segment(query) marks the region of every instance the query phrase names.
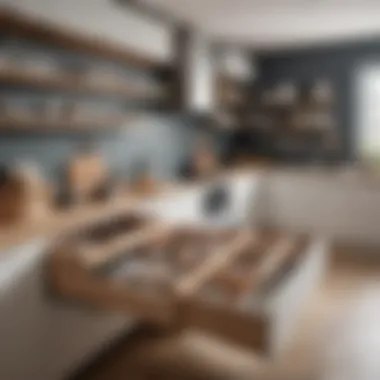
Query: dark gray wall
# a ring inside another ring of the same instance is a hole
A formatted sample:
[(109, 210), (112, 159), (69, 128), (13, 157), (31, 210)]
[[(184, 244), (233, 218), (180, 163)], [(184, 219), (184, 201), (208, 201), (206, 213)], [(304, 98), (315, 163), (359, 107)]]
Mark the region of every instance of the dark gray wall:
[(288, 51), (267, 54), (263, 53), (259, 54), (257, 58), (259, 77), (258, 87), (270, 86), (280, 81), (287, 80), (308, 83), (318, 78), (329, 78), (335, 86), (337, 95), (336, 113), (342, 138), (343, 147), (342, 160), (355, 160), (355, 144), (354, 139), (355, 117), (355, 85), (356, 75), (362, 66), (367, 63), (380, 61), (380, 37), (379, 40), (345, 43), (345, 44)]

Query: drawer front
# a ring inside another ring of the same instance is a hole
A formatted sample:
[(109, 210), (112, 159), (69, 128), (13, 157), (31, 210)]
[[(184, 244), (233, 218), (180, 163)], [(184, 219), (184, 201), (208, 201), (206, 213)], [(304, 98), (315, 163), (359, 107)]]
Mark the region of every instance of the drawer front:
[(185, 328), (192, 328), (201, 330), (236, 344), (269, 354), (271, 350), (271, 343), (273, 331), (273, 316), (268, 306), (268, 301), (273, 294), (286, 283), (287, 279), (296, 273), (295, 269), (302, 263), (303, 253), (307, 251), (308, 238), (275, 233), (257, 232), (252, 231), (247, 241), (243, 245), (237, 246), (232, 258), (211, 272), (186, 293), (180, 291), (178, 301), (179, 305), (179, 324)]
[(195, 299), (190, 299), (186, 300), (182, 300), (180, 304), (179, 325), (185, 328), (198, 329), (237, 345), (256, 350), (265, 354), (269, 349), (269, 339), (270, 317), (266, 315), (264, 310), (253, 313), (248, 313), (226, 306), (216, 305), (211, 303), (201, 302)]

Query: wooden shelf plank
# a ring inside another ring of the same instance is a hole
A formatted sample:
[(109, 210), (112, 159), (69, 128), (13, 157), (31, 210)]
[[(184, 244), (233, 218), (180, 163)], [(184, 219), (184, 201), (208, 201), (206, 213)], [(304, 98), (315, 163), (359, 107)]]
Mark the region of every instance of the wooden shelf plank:
[(159, 61), (139, 53), (130, 51), (126, 47), (111, 43), (107, 41), (82, 35), (74, 31), (66, 29), (38, 19), (27, 16), (13, 10), (3, 9), (0, 12), (0, 33), (7, 35), (36, 41), (55, 46), (59, 46), (67, 50), (83, 54), (83, 53), (114, 61), (127, 66), (133, 66), (138, 68), (150, 70), (159, 69), (168, 69), (168, 65), (164, 62)]
[(62, 131), (93, 130), (107, 130), (107, 128), (113, 128), (120, 127), (128, 120), (113, 119), (101, 121), (97, 120), (90, 120), (85, 122), (59, 121), (50, 121), (42, 119), (33, 119), (29, 118), (26, 120), (14, 120), (7, 118), (0, 118), (0, 131), (33, 131), (37, 132), (50, 131)]
[(0, 85), (7, 85), (31, 87), (35, 89), (45, 90), (62, 91), (80, 95), (92, 95), (108, 97), (117, 97), (134, 100), (149, 101), (158, 100), (163, 97), (155, 94), (149, 94), (145, 91), (137, 89), (128, 88), (125, 86), (116, 87), (112, 86), (97, 85), (83, 82), (68, 75), (47, 75), (30, 73), (19, 70), (4, 70), (0, 70)]

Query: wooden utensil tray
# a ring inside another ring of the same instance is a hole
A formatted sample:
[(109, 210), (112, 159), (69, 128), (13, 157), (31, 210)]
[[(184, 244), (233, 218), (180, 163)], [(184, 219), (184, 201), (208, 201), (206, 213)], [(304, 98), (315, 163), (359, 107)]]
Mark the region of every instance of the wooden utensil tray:
[(117, 281), (102, 274), (102, 268), (114, 260), (119, 260), (124, 255), (130, 253), (144, 244), (150, 244), (166, 234), (167, 230), (160, 223), (149, 221), (144, 216), (133, 214), (122, 214), (86, 227), (72, 234), (60, 238), (49, 257), (48, 268), (49, 279), (53, 289), (61, 295), (72, 300), (84, 302), (85, 304), (108, 310), (113, 310), (128, 313), (135, 311), (147, 316), (152, 312), (155, 320), (167, 320), (169, 315), (169, 308), (164, 298), (154, 297), (149, 305), (137, 293), (130, 290), (128, 286), (124, 286), (123, 281)]
[(63, 296), (105, 309), (122, 311), (156, 323), (174, 323), (177, 316), (177, 285), (201, 267), (207, 258), (223, 245), (237, 239), (238, 232), (222, 231), (215, 233), (207, 233), (190, 229), (175, 229), (154, 221), (146, 221), (130, 215), (110, 220), (88, 228), (73, 235), (62, 239), (50, 256), (49, 265), (49, 276), (54, 288)]
[(221, 337), (226, 340), (267, 353), (271, 352), (273, 347), (272, 338), (274, 327), (272, 313), (277, 312), (271, 307), (273, 296), (302, 264), (309, 247), (310, 240), (304, 236), (295, 236), (265, 231), (254, 231), (250, 237), (250, 241), (246, 247), (237, 252), (233, 260), (226, 265), (220, 268), (202, 282), (198, 284), (180, 299), (180, 319), (182, 326), (189, 328), (196, 328)]
[(308, 238), (269, 231), (259, 231), (247, 229), (202, 230), (194, 228), (175, 228), (153, 221), (142, 221), (136, 215), (106, 222), (78, 233), (57, 246), (50, 258), (49, 273), (54, 288), (63, 296), (103, 309), (122, 312), (156, 324), (201, 329), (242, 345), (267, 350), (272, 320), (266, 310), (268, 297), (280, 287), (300, 264), (309, 245)]

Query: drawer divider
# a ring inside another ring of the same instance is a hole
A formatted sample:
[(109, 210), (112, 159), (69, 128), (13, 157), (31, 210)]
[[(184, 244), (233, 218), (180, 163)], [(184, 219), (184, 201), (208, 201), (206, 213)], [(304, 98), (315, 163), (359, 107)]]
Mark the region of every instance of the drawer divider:
[(238, 234), (238, 236), (229, 244), (226, 247), (217, 249), (208, 256), (203, 264), (193, 272), (188, 275), (179, 282), (177, 286), (177, 291), (178, 295), (183, 297), (194, 293), (208, 280), (217, 274), (221, 270), (230, 264), (253, 240), (257, 238), (258, 234), (252, 231), (244, 230)]

